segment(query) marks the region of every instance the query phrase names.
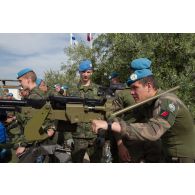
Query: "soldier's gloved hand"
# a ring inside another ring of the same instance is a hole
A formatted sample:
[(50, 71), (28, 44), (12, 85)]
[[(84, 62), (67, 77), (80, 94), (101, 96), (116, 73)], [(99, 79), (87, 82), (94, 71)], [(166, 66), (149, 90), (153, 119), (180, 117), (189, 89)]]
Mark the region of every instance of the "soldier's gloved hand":
[(47, 135), (50, 137), (52, 137), (54, 135), (55, 131), (52, 129), (48, 129), (47, 131)]
[(128, 150), (123, 143), (122, 140), (119, 140), (117, 143), (119, 156), (121, 160), (125, 162), (129, 162), (131, 159), (130, 155), (129, 154)]

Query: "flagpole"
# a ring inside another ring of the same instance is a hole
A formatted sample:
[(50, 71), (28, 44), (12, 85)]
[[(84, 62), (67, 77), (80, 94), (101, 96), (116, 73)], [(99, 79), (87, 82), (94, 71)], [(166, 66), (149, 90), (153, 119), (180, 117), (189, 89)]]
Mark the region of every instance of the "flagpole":
[(92, 50), (92, 41), (93, 43), (92, 38), (92, 33), (90, 33), (90, 47)]
[(72, 33), (70, 33), (70, 44), (72, 47)]

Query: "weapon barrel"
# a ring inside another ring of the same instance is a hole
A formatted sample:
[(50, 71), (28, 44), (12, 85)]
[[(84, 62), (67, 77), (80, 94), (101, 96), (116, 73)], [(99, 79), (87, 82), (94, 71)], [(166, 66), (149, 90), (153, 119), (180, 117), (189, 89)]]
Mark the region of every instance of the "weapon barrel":
[(54, 103), (55, 104), (57, 103), (63, 105), (70, 103), (70, 104), (74, 103), (72, 104), (81, 104), (91, 106), (100, 106), (104, 105), (104, 104), (106, 100), (107, 99), (95, 99), (85, 98), (70, 96), (62, 97), (64, 96), (50, 96), (49, 98), (50, 102)]
[(0, 100), (0, 106), (4, 106), (2, 105), (6, 106), (4, 105), (9, 106), (24, 106), (28, 103), (27, 102), (26, 100), (8, 100), (4, 99), (6, 100)]
[(45, 104), (47, 100), (45, 99), (33, 99), (17, 100), (8, 100), (4, 99), (6, 100), (0, 100), (0, 106), (2, 107), (4, 106), (15, 107), (19, 106), (17, 107), (25, 107), (29, 106), (35, 108), (41, 108), (44, 104), (45, 106)]
[(0, 106), (0, 110), (11, 111), (15, 111), (17, 109), (15, 107), (7, 106)]
[(128, 111), (133, 110), (133, 109), (138, 107), (148, 102), (156, 99), (163, 95), (174, 91), (180, 88), (178, 87), (180, 86), (176, 86), (176, 87), (170, 89), (162, 93), (150, 98), (138, 103), (131, 106), (129, 106), (123, 109), (113, 113), (112, 115), (111, 113), (111, 118), (113, 118)]

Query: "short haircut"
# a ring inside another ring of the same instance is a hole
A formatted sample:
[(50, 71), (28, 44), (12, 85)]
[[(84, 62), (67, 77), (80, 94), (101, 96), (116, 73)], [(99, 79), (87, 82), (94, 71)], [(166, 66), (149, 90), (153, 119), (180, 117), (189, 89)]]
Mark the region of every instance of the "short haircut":
[(155, 90), (157, 90), (159, 86), (158, 87), (158, 82), (157, 81), (152, 74), (151, 76), (145, 77), (137, 81), (139, 81), (144, 87), (147, 83), (151, 83), (151, 84)]
[(37, 77), (34, 71), (31, 71), (22, 76), (25, 78), (28, 79), (30, 78), (33, 82), (36, 82), (37, 78)]

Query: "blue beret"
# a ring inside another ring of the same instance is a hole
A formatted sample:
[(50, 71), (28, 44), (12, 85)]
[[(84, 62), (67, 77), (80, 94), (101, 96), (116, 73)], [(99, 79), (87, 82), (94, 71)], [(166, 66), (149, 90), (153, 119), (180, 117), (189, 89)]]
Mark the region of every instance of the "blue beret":
[(67, 85), (66, 85), (64, 85), (60, 88), (64, 90), (69, 88), (68, 87)]
[(138, 58), (140, 59), (136, 59), (131, 62), (131, 67), (134, 71), (130, 76), (127, 81), (127, 84), (130, 85), (138, 80), (139, 80), (146, 77), (153, 75), (152, 71), (149, 69), (151, 65), (151, 61), (146, 58)]
[(146, 69), (150, 68), (152, 62), (148, 59), (146, 58), (141, 58), (133, 60), (130, 64), (131, 69), (136, 70)]
[(110, 80), (119, 76), (119, 73), (115, 72), (113, 72), (109, 77)]
[(90, 60), (83, 60), (79, 65), (79, 70), (80, 72), (93, 69), (92, 64)]
[(22, 70), (17, 73), (17, 79), (21, 77), (27, 73), (33, 71), (33, 70), (29, 68), (26, 68)]
[(9, 96), (13, 97), (13, 93), (8, 93), (7, 96)]
[(42, 79), (38, 78), (36, 80), (36, 85), (39, 87), (42, 81)]

